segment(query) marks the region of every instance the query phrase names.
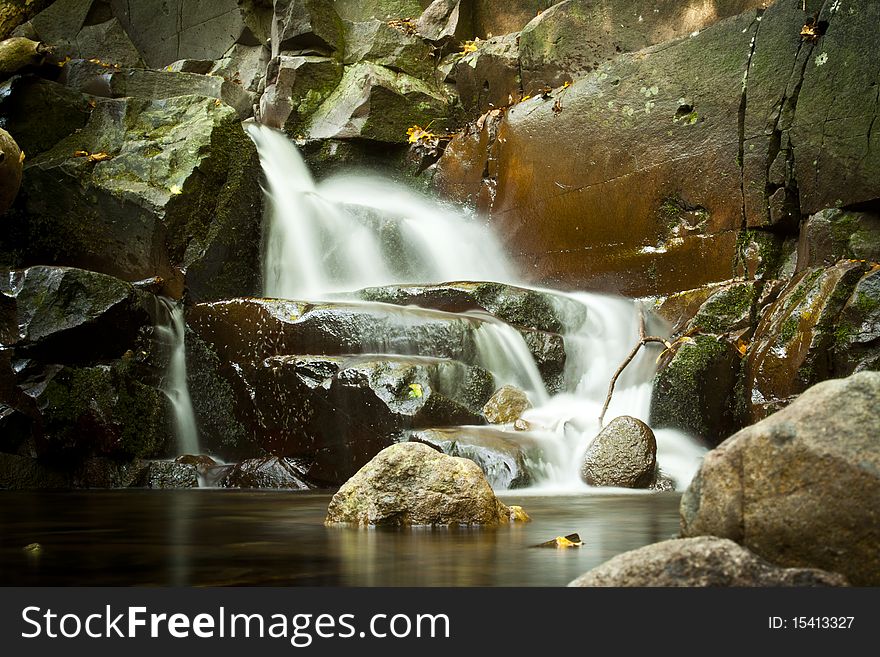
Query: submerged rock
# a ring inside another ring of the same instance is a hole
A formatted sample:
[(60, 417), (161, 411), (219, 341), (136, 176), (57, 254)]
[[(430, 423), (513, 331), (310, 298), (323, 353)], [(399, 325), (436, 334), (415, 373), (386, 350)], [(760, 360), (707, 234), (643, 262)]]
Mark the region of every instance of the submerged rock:
[(844, 574), (855, 585), (878, 585), (880, 581), (880, 555), (876, 549), (880, 536), (875, 510), (880, 507), (880, 417), (877, 412), (880, 395), (880, 373), (862, 372), (845, 379), (825, 381), (807, 390), (788, 407), (739, 432), (707, 454), (700, 469), (681, 501), (682, 535), (687, 536), (713, 535), (732, 539), (779, 565), (823, 568)]
[(529, 463), (536, 464), (540, 462), (542, 453), (537, 443), (530, 440), (522, 434), (513, 435), (487, 427), (452, 427), (454, 428), (426, 429), (412, 432), (409, 436), (410, 441), (425, 443), (450, 456), (467, 458), (475, 462), (481, 469), (494, 490), (503, 490), (527, 487), (533, 483), (533, 475)]
[(486, 403), (482, 410), (485, 417), (491, 424), (505, 424), (514, 422), (521, 417), (522, 413), (533, 405), (524, 391), (510, 385), (505, 385), (494, 392), (492, 396)]
[(326, 523), (348, 523), (360, 525), (493, 525), (509, 522), (510, 510), (497, 499), (479, 467), (471, 460), (447, 456), (428, 446), (418, 443), (401, 443), (384, 449), (341, 487), (331, 500), (326, 519)]
[(712, 537), (667, 540), (620, 554), (569, 583), (570, 587), (769, 587), (848, 586), (847, 579), (840, 574), (812, 568), (783, 568), (764, 560), (731, 540)]
[(608, 423), (589, 445), (584, 456), (580, 472), (584, 482), (592, 486), (614, 486), (632, 488), (645, 488), (651, 486), (656, 474), (656, 442), (652, 429), (638, 419), (628, 416), (620, 416)]

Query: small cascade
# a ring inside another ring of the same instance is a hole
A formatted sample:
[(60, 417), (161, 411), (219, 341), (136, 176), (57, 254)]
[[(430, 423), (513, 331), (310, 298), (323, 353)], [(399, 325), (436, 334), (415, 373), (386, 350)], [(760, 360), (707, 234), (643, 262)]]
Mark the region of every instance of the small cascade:
[(185, 344), (185, 326), (183, 305), (164, 297), (159, 297), (160, 305), (160, 318), (156, 326), (156, 335), (165, 344), (169, 354), (167, 370), (162, 380), (162, 389), (172, 404), (173, 411), (175, 435), (177, 443), (176, 450), (178, 455), (195, 455), (200, 453), (198, 432), (188, 387), (187, 378)]
[[(496, 384), (511, 383), (527, 392), (534, 406), (524, 415), (530, 426), (529, 439), (541, 442), (545, 460), (533, 468), (545, 478), (538, 488), (557, 491), (587, 491), (577, 472), (586, 445), (599, 432), (598, 419), (612, 375), (638, 340), (638, 307), (630, 300), (595, 294), (539, 290), (557, 300), (566, 354), (565, 391), (549, 395), (525, 340), (517, 329), (485, 313), (448, 313), (403, 305), (393, 312), (384, 304), (356, 301), (352, 292), (363, 288), (402, 284), (430, 285), (457, 281), (491, 281), (526, 287), (485, 221), (419, 195), (400, 185), (363, 174), (336, 175), (316, 184), (297, 149), (282, 133), (253, 123), (247, 128), (257, 147), (266, 176), (266, 193), (269, 201), (264, 254), (265, 296), (298, 300), (347, 299), (395, 316), (395, 327), (413, 327), (407, 336), (392, 329), (376, 341), (361, 346), (377, 353), (431, 355), (421, 343), (419, 327), (431, 316), (457, 317), (472, 324), (467, 333), (473, 341), (474, 362), (495, 374)], [(644, 348), (619, 378), (606, 419), (626, 414), (648, 421), (656, 354)], [(683, 488), (689, 483), (705, 450), (685, 434), (669, 430), (656, 431), (659, 466)]]

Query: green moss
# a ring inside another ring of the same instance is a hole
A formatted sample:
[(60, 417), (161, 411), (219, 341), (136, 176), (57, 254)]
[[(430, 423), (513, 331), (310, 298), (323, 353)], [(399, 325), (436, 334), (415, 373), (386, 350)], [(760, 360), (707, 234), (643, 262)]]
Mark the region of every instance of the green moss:
[(795, 315), (792, 315), (785, 320), (780, 328), (777, 341), (778, 344), (787, 344), (791, 342), (797, 334), (800, 324), (799, 317)]
[(739, 321), (748, 316), (756, 297), (756, 286), (750, 283), (743, 283), (734, 285), (711, 296), (700, 308), (693, 320), (692, 324), (700, 327), (703, 331), (715, 333), (723, 333), (731, 330)]

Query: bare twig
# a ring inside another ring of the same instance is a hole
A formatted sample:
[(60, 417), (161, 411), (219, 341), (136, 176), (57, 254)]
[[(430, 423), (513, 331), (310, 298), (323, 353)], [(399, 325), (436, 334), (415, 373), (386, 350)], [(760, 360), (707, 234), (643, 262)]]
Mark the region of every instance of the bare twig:
[(668, 349), (672, 349), (672, 344), (665, 339), (658, 336), (650, 336), (646, 335), (645, 321), (643, 311), (640, 307), (639, 312), (639, 317), (638, 340), (626, 358), (618, 368), (611, 379), (605, 401), (599, 419), (599, 424), (600, 430), (604, 425), (604, 418), (610, 403), (617, 380), (624, 370), (636, 356), (641, 348), (646, 344), (651, 343), (659, 343), (664, 345)]

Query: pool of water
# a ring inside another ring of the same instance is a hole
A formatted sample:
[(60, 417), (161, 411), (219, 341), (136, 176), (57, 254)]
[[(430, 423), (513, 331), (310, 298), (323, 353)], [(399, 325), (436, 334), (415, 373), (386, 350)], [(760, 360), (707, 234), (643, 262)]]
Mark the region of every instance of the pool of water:
[[(539, 496), (507, 494), (500, 497), (508, 504), (522, 504), (533, 520), (491, 529), (451, 528), (363, 529), (323, 525), (330, 493), (199, 490), (171, 491), (116, 491), (38, 492), (0, 492), (0, 581), (1, 585), (174, 586), (264, 585), (287, 586), (561, 586), (613, 555), (677, 535), (680, 493)], [(582, 548), (538, 548), (534, 545), (576, 531), (585, 543)], [(42, 546), (37, 552), (22, 549), (33, 542)]]

